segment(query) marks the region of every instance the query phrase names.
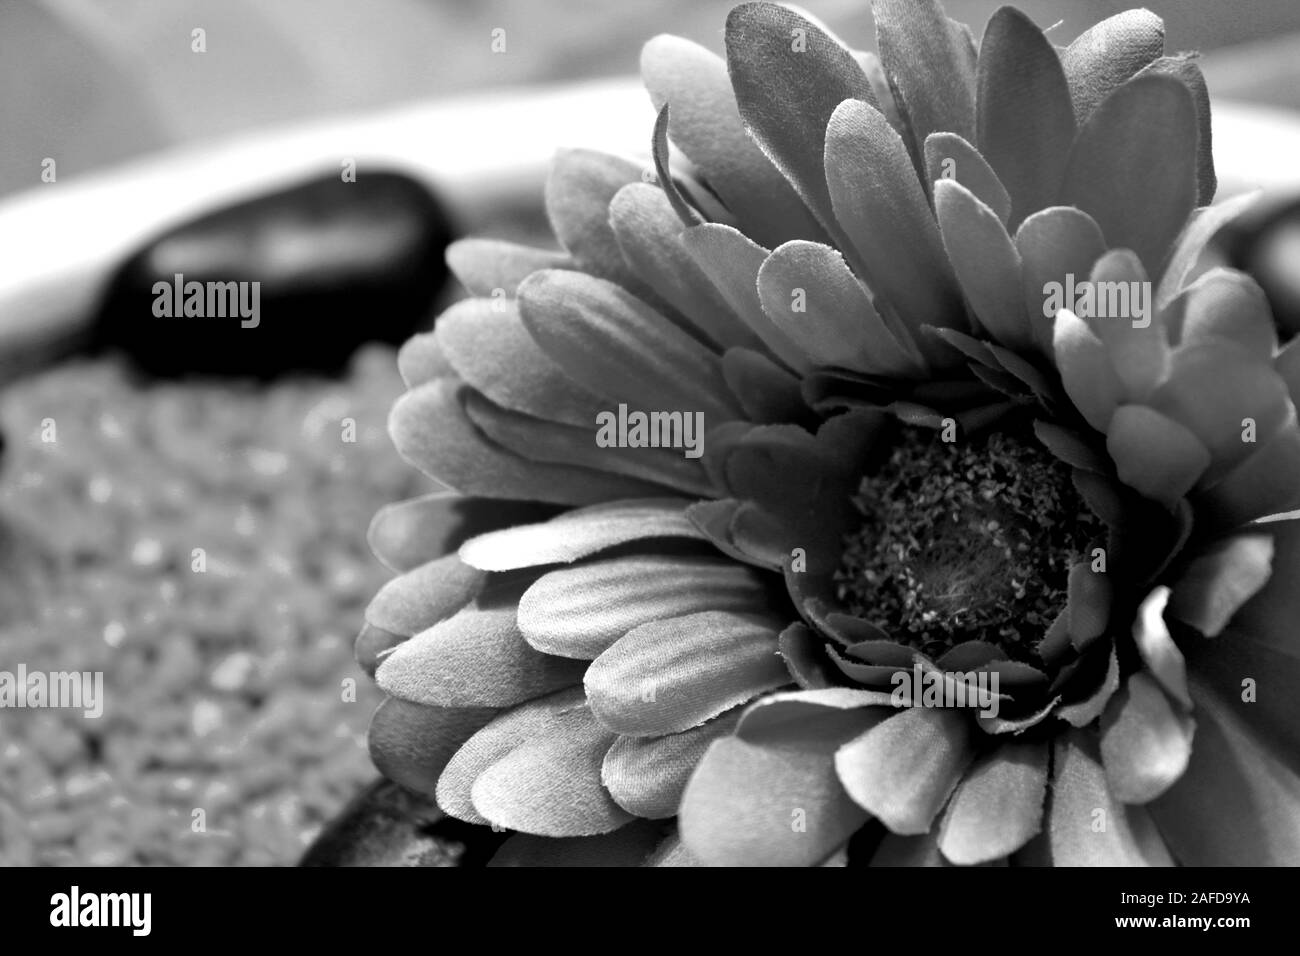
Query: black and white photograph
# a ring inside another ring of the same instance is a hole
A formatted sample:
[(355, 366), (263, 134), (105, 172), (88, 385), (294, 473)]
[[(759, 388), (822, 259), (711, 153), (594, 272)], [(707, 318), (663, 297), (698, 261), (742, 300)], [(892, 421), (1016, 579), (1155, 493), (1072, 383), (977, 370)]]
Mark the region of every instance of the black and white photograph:
[[(758, 0), (0, 0), (0, 881), (31, 891), (15, 922), (42, 931), (97, 930), (85, 939), (195, 939), (175, 892), (296, 894), (323, 941), (359, 869), (442, 912), (435, 935), (478, 922), (448, 894), (521, 896), (541, 881), (456, 872), (505, 868), (843, 868), (863, 871), (812, 892), (863, 892), (875, 914), (930, 919), (947, 897), (1024, 900), (1024, 932), (1077, 898), (1070, 925), (1114, 940), (1160, 928), (1239, 946), (1245, 930), (1281, 931), (1289, 905), (1275, 895), (1300, 860), (1300, 7), (1291, 0), (1020, 0)], [(601, 881), (611, 894), (680, 895), (718, 883), (630, 875)]]

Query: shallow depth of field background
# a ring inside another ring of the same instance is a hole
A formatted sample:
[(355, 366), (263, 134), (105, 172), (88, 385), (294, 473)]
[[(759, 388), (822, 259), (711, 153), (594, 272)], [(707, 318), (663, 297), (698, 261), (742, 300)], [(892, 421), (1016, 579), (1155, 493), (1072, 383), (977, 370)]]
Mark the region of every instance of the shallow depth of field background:
[[(0, 422), (9, 444), (0, 478), (0, 669), (103, 670), (108, 704), (99, 722), (64, 712), (0, 712), (0, 864), (288, 864), (363, 782), (373, 777), (363, 736), (377, 694), (352, 663), (351, 646), (368, 596), (388, 577), (364, 546), (365, 525), (379, 505), (430, 487), (397, 459), (384, 431), (388, 407), (400, 391), (391, 349), (367, 348), (341, 380), (295, 379), (271, 385), (150, 383), (133, 379), (116, 360), (75, 361), (33, 372), (0, 391)], [(720, 51), (727, 0), (35, 0), (0, 2), (0, 196), (37, 186), (42, 157), (58, 156), (60, 181), (171, 145), (212, 141), (240, 131), (435, 96), (634, 72), (641, 42), (660, 31), (682, 34)], [(1168, 25), (1168, 49), (1212, 49), (1264, 39), (1268, 44), (1206, 64), (1212, 92), (1300, 107), (1300, 84), (1270, 84), (1250, 65), (1295, 49), (1300, 13), (1294, 0), (1149, 0)], [(1116, 0), (1023, 0), (1020, 5), (1063, 43), (1097, 20), (1130, 5)], [(807, 0), (805, 6), (858, 46), (874, 47), (865, 0)], [(999, 0), (948, 0), (947, 9), (979, 31)], [(208, 53), (190, 53), (190, 30), (207, 30)], [(507, 30), (507, 54), (488, 52), (494, 28)], [(339, 421), (357, 422), (357, 442), (342, 442)], [(57, 443), (39, 441), (45, 419), (57, 424)], [(436, 151), (445, 131), (429, 130), (428, 149)], [(203, 549), (206, 571), (194, 572), (194, 549)]]

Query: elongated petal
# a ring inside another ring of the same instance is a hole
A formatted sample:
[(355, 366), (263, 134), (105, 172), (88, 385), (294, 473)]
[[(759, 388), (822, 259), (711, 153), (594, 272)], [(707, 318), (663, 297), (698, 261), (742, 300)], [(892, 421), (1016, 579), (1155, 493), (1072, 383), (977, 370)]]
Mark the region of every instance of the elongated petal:
[(828, 122), (837, 106), (847, 99), (875, 102), (871, 84), (851, 53), (817, 26), (793, 10), (770, 3), (744, 3), (729, 12), (726, 29), (727, 63), (741, 118), (757, 143), (834, 237), (839, 233), (823, 169), (823, 152)]
[(1203, 75), (1195, 60), (1195, 54), (1180, 55), (1161, 57), (1142, 69), (1140, 74), (1155, 73), (1174, 76), (1187, 86), (1193, 97), (1198, 119), (1197, 165), (1198, 169), (1198, 182), (1197, 207), (1207, 207), (1213, 202), (1217, 188), (1217, 178), (1213, 161), (1211, 107), (1208, 89)]
[(677, 815), (681, 796), (693, 771), (712, 742), (731, 733), (741, 712), (737, 708), (686, 732), (653, 738), (620, 737), (606, 754), (602, 768), (602, 780), (616, 802), (639, 818), (662, 819)]
[(881, 59), (900, 102), (900, 111), (905, 113), (918, 151), (930, 133), (942, 131), (955, 133), (970, 142), (975, 142), (975, 61), (969, 35), (947, 18), (937, 0), (871, 0)]
[(538, 346), (526, 329), (515, 303), (501, 300), (471, 299), (454, 304), (440, 315), (434, 333), (442, 352), (461, 379), (502, 407), (571, 425), (590, 426), (598, 410), (610, 403), (576, 384)]
[(608, 208), (613, 198), (625, 184), (642, 181), (642, 167), (629, 160), (587, 149), (566, 149), (557, 153), (545, 187), (545, 204), (553, 232), (577, 264), (588, 272), (637, 291), (645, 288), (628, 267), (620, 252), (609, 222)]
[(701, 170), (707, 183), (737, 217), (745, 233), (769, 248), (792, 238), (818, 238), (823, 232), (790, 184), (745, 132), (724, 60), (702, 46), (676, 36), (660, 35), (647, 42), (641, 54), (641, 72), (657, 109), (670, 104), (669, 136)]
[(1185, 659), (1170, 634), (1163, 615), (1170, 593), (1167, 587), (1162, 586), (1154, 589), (1141, 604), (1133, 626), (1133, 638), (1143, 662), (1154, 679), (1185, 708), (1191, 710), (1192, 704), (1187, 687)]
[(939, 848), (948, 860), (961, 865), (984, 863), (1007, 856), (1019, 849), (1041, 830), (1048, 773), (1048, 746), (1041, 743), (1013, 743), (1001, 746), (976, 761), (957, 788), (944, 816), (938, 839)]
[(1107, 436), (1107, 450), (1115, 464), (1119, 479), (1146, 497), (1171, 505), (1191, 490), (1212, 461), (1209, 451), (1193, 432), (1166, 416), (1142, 405), (1122, 405), (1114, 411)]
[(623, 186), (610, 205), (610, 221), (620, 248), (629, 265), (666, 301), (689, 320), (693, 329), (720, 350), (736, 345), (753, 346), (760, 341), (732, 311), (724, 299), (681, 242), (682, 226), (662, 190), (644, 182)]
[(500, 713), (466, 741), (446, 765), (437, 783), (437, 803), (448, 815), (466, 822), (486, 825), (489, 821), (475, 810), (471, 799), (471, 790), (475, 781), (486, 769), (532, 737), (544, 737), (552, 735), (565, 714), (583, 706), (584, 696), (581, 687), (577, 686), (526, 703)]
[(579, 564), (543, 575), (524, 594), (518, 610), (519, 627), (530, 644), (548, 654), (593, 660), (627, 633), (640, 625), (708, 610), (740, 612), (762, 608), (766, 602), (767, 583), (755, 570), (731, 561), (679, 556), (644, 555), (611, 558)]
[(941, 180), (935, 186), (935, 206), (944, 245), (967, 300), (982, 326), (1001, 343), (1011, 348), (1029, 349), (1034, 341), (1023, 293), (1020, 255), (995, 213), (960, 184), (952, 180)]
[(1073, 309), (1074, 303), (1063, 300), (1068, 275), (1077, 280), (1090, 275), (1094, 264), (1106, 249), (1105, 239), (1095, 221), (1085, 213), (1072, 207), (1054, 206), (1032, 214), (1022, 222), (1013, 240), (1021, 259), (1022, 278), (1028, 315), (1034, 340), (1045, 355), (1051, 357), (1055, 315), (1060, 308)]
[(1218, 544), (1211, 550), (1193, 560), (1173, 587), (1166, 614), (1194, 627), (1207, 637), (1217, 637), (1240, 608), (1265, 586), (1271, 575), (1274, 541), (1267, 533), (1234, 536)]
[(972, 145), (956, 134), (948, 132), (936, 132), (927, 137), (924, 148), (927, 175), (930, 187), (941, 178), (956, 179), (993, 210), (1003, 224), (1007, 226), (1012, 210), (1011, 199), (1006, 188), (983, 155)]
[(472, 296), (492, 297), (495, 293), (512, 297), (519, 284), (531, 273), (543, 269), (564, 267), (571, 262), (564, 252), (535, 248), (504, 240), (473, 237), (456, 240), (447, 247), (445, 257), (450, 270)]
[(1136, 255), (1128, 250), (1111, 250), (1096, 262), (1089, 278), (1095, 293), (1097, 314), (1086, 319), (1106, 347), (1111, 365), (1124, 387), (1126, 396), (1132, 401), (1143, 401), (1170, 372), (1171, 354), (1162, 323), (1156, 321), (1146, 273)]
[(484, 706), (495, 707), (511, 705), (575, 684), (581, 679), (586, 663), (543, 655), (527, 644), (518, 628), (513, 604), (486, 610), (466, 609), (406, 641), (385, 658), (376, 672), (376, 683), (390, 695), (422, 704), (445, 707)]
[(391, 780), (412, 791), (434, 797), (438, 779), (446, 765), (463, 744), (498, 713), (493, 708), (446, 708), (425, 706), (389, 696), (375, 710), (368, 731), (369, 752), (378, 770)]
[(748, 740), (735, 735), (712, 742), (688, 783), (679, 812), (679, 832), (690, 851), (707, 865), (747, 865), (810, 866), (819, 864), (847, 840), (869, 816), (847, 797), (835, 774), (833, 750), (879, 719), (864, 709), (829, 710), (819, 709), (785, 725), (778, 740)]
[(397, 400), (390, 414), (389, 431), (400, 454), (413, 465), (463, 494), (561, 504), (584, 504), (616, 498), (656, 493), (657, 488), (644, 482), (579, 467), (531, 462), (491, 442), (470, 421), (463, 408), (468, 387), (453, 379), (438, 379), (413, 389)]
[(1075, 406), (1093, 428), (1104, 433), (1108, 431), (1111, 418), (1123, 395), (1123, 388), (1108, 359), (1105, 347), (1084, 321), (1067, 308), (1057, 312), (1054, 328), (1054, 351), (1064, 387)]
[(853, 800), (897, 834), (919, 834), (927, 831), (974, 756), (971, 744), (971, 722), (965, 714), (949, 709), (911, 708), (887, 719), (837, 751), (835, 761), (838, 777)]
[(720, 224), (706, 223), (686, 230), (683, 234), (683, 242), (734, 312), (742, 318), (775, 356), (794, 371), (805, 371), (812, 366), (804, 353), (768, 319), (763, 311), (757, 288), (758, 271), (770, 253), (734, 228)]
[(943, 249), (943, 244), (902, 140), (879, 111), (866, 102), (847, 100), (835, 109), (825, 132), (825, 176), (836, 215), (847, 236), (862, 276), (890, 315), (894, 317), (923, 349), (927, 343), (918, 334), (924, 324), (962, 324), (956, 288)]
[(721, 611), (703, 611), (677, 618), (650, 622), (631, 630), (591, 664), (584, 679), (592, 711), (605, 726), (627, 736), (657, 736), (684, 731), (763, 692), (790, 682), (778, 652), (777, 638), (783, 623), (780, 619)]
[(1195, 205), (1197, 188), (1196, 157), (1196, 110), (1190, 93), (1180, 81), (1156, 73), (1134, 79), (1109, 96), (1081, 128), (1073, 146), (1061, 194), (1063, 203), (1080, 207), (1099, 223), (1109, 246), (1127, 248), (1136, 252), (1149, 274), (1158, 275)]
[(535, 273), (520, 287), (520, 307), (524, 323), (540, 347), (575, 381), (589, 390), (645, 410), (703, 411), (710, 421), (722, 422), (741, 414), (723, 383), (718, 357), (650, 307), (612, 283), (575, 272), (556, 271)]
[(1189, 766), (1178, 782), (1149, 807), (1178, 862), (1188, 866), (1218, 865), (1293, 866), (1300, 864), (1300, 829), (1296, 820), (1296, 809), (1300, 804), (1300, 774), (1273, 757), (1238, 714), (1254, 704), (1242, 703), (1240, 695), (1220, 696), (1193, 675), (1191, 679), (1198, 728)]
[(1054, 744), (1055, 761), (1051, 803), (1048, 815), (1050, 849), (1053, 866), (1168, 866), (1174, 864), (1159, 834), (1141, 807), (1125, 807), (1109, 789), (1105, 773), (1099, 761), (1095, 742), (1082, 732), (1075, 730), (1058, 738)]
[(460, 549), (460, 557), (466, 564), (488, 571), (503, 571), (559, 563), (569, 563), (614, 546), (634, 541), (661, 538), (701, 538), (702, 534), (685, 514), (686, 500), (660, 498), (619, 501), (615, 503), (567, 512), (548, 522), (515, 527), (485, 534), (467, 541)]
[(1162, 55), (1164, 48), (1164, 26), (1159, 17), (1144, 8), (1122, 12), (1096, 24), (1073, 41), (1062, 55), (1063, 66), (1068, 79), (1075, 113), (1081, 123), (1087, 119), (1098, 105), (1118, 87)]
[(1055, 48), (1027, 16), (1012, 7), (998, 8), (986, 27), (977, 66), (978, 145), (1012, 198), (1013, 207), (1008, 227), (1013, 231), (1026, 216), (1052, 205), (1059, 191), (1075, 133), (1075, 116), (1066, 77)]
[(1144, 804), (1166, 791), (1185, 771), (1193, 744), (1194, 721), (1180, 708), (1175, 708), (1154, 680), (1141, 673), (1135, 673), (1112, 699), (1101, 719), (1100, 753), (1111, 791), (1120, 802)]
[(365, 613), (367, 623), (398, 635), (409, 637), (451, 616), (474, 599), (484, 585), (486, 574), (462, 562), (456, 555), (448, 555), (419, 566), (386, 582), (370, 601)]
[(748, 420), (761, 424), (798, 420), (807, 414), (807, 408), (802, 398), (799, 379), (760, 351), (743, 348), (732, 348), (724, 352), (722, 366), (724, 378)]
[(796, 240), (777, 248), (765, 261), (758, 275), (758, 288), (766, 315), (817, 364), (883, 375), (902, 376), (919, 373), (921, 359), (903, 348), (876, 312), (866, 292), (838, 252), (828, 246)]
[(1233, 343), (1264, 362), (1272, 362), (1278, 347), (1277, 331), (1265, 294), (1254, 279), (1242, 272), (1216, 268), (1203, 275), (1186, 290), (1178, 338), (1180, 344), (1217, 340)]
[(441, 378), (455, 378), (455, 372), (436, 340), (434, 332), (415, 334), (400, 347), (397, 358), (398, 371), (407, 389), (412, 389), (419, 385)]
[(570, 837), (608, 833), (631, 821), (633, 816), (614, 803), (600, 781), (600, 765), (616, 737), (603, 728), (585, 707), (577, 707), (556, 715), (554, 725), (546, 735), (531, 736), (480, 773), (471, 787), (471, 798), (475, 810), (494, 825), (543, 836)]
[(468, 537), (491, 530), (547, 518), (551, 509), (531, 502), (492, 501), (487, 499), (469, 498), (450, 492), (436, 492), (384, 506), (372, 519), (367, 532), (367, 541), (373, 553), (391, 569), (406, 571), (456, 550)]

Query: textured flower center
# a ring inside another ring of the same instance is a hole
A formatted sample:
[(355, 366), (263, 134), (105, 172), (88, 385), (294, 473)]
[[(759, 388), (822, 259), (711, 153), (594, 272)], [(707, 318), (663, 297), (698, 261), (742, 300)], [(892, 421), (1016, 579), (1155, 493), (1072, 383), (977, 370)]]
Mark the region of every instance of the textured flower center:
[(908, 429), (884, 466), (863, 480), (854, 502), (866, 518), (857, 530), (847, 535), (836, 579), (839, 600), (852, 613), (886, 630), (892, 638), (936, 657), (957, 644), (978, 639), (999, 646), (1013, 659), (1034, 660), (1035, 647), (1064, 605), (1069, 568), (1105, 530), (1071, 484), (1070, 469), (1032, 441), (997, 433), (976, 442), (943, 443), (933, 432)]

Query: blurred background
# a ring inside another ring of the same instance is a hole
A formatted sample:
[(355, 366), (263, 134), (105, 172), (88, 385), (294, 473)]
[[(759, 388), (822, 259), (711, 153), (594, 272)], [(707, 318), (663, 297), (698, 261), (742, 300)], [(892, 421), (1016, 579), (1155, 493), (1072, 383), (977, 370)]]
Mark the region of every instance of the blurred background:
[[(105, 716), (88, 721), (77, 711), (0, 711), (0, 864), (290, 864), (373, 774), (364, 733), (377, 696), (351, 659), (364, 604), (388, 575), (365, 547), (365, 525), (382, 504), (432, 488), (398, 459), (386, 436), (387, 409), (400, 392), (393, 345), (446, 302), (440, 251), (449, 236), (468, 228), (503, 235), (538, 235), (542, 158), (558, 144), (644, 147), (651, 114), (607, 109), (628, 100), (642, 42), (658, 32), (679, 33), (721, 52), (726, 0), (0, 0), (0, 371), (0, 424), (7, 442), (0, 482), (0, 669), (103, 671)], [(202, 378), (184, 374), (199, 360), (162, 336), (131, 342), (101, 338), (9, 357), (51, 327), (80, 332), (141, 291), (131, 284), (171, 254), (200, 273), (212, 244), (265, 251), (286, 220), (307, 233), (341, 214), (342, 250), (295, 267), (290, 290), (316, 334), (337, 343), (308, 357), (288, 338), (253, 377), (239, 373), (218, 341)], [(1244, 181), (1299, 178), (1291, 148), (1300, 96), (1300, 6), (1293, 0), (1153, 0), (1146, 5), (1166, 19), (1167, 51), (1199, 49), (1213, 98), (1238, 104), (1254, 139), (1216, 138)], [(345, 216), (311, 194), (193, 226), (192, 218), (275, 187), (278, 163), (332, 177), (355, 143), (383, 141), (436, 189), (428, 204), (404, 200), (398, 185)], [(1061, 44), (1127, 4), (1116, 0), (1022, 0), (1021, 6)], [(866, 0), (811, 0), (802, 4), (857, 47), (875, 47)], [(981, 31), (997, 0), (947, 0), (948, 13)], [(340, 290), (323, 278), (336, 264), (370, 256), (368, 271)], [(433, 840), (420, 862), (455, 863), (455, 840)], [(372, 288), (404, 290), (380, 307)], [(333, 153), (322, 145), (336, 128), (346, 130)], [(282, 139), (306, 123), (316, 139)], [(57, 180), (41, 179), (48, 158), (57, 160)]]

